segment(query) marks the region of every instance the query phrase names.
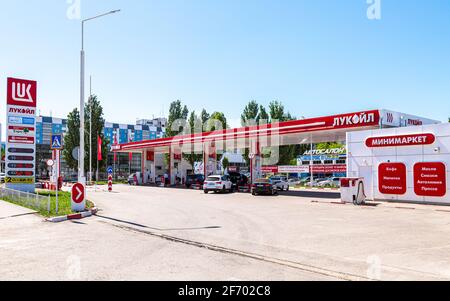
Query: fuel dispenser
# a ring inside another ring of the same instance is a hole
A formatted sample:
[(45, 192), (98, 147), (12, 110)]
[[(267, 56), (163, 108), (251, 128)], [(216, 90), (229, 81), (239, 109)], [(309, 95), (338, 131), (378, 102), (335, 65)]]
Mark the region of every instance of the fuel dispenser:
[(367, 197), (366, 198), (364, 187), (364, 178), (341, 178), (341, 199), (343, 203), (352, 203), (355, 205), (363, 205)]

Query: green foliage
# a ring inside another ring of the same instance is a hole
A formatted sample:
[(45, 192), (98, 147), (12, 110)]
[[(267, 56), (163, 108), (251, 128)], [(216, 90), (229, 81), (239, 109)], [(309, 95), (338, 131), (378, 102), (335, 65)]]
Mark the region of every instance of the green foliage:
[(227, 120), (224, 114), (224, 113), (219, 112), (215, 112), (213, 113), (212, 113), (206, 125), (206, 130), (209, 131), (224, 130), (228, 128)]
[(269, 121), (270, 117), (267, 112), (264, 106), (260, 105), (254, 100), (251, 100), (247, 105), (244, 109), (244, 110), (241, 116), (241, 122), (242, 126), (250, 126), (262, 124), (267, 124)]
[[(71, 196), (70, 192), (58, 191), (58, 212), (56, 212), (56, 191), (41, 190), (37, 190), (36, 193), (42, 197), (46, 197), (50, 196), (50, 213), (48, 210), (47, 203), (45, 202), (44, 206), (35, 206), (25, 196), (17, 197), (19, 196), (5, 196), (1, 199), (7, 202), (27, 208), (38, 211), (40, 215), (47, 217), (60, 216), (69, 214), (73, 213), (71, 209)], [(88, 209), (93, 207), (91, 202), (87, 200), (86, 205)], [(30, 197), (34, 197), (31, 194)]]
[(318, 150), (335, 149), (339, 148), (343, 148), (346, 146), (341, 143), (337, 142), (326, 142), (324, 143), (319, 143), (316, 145), (316, 149)]
[(227, 157), (224, 157), (222, 161), (223, 171), (225, 171), (230, 165), (230, 163)]
[[(267, 123), (282, 122), (294, 120), (297, 119), (288, 112), (286, 112), (284, 105), (278, 101), (274, 101), (270, 102), (268, 112), (263, 105), (258, 105), (258, 103), (253, 100), (248, 103), (241, 116), (241, 121), (242, 125), (259, 125)], [(304, 145), (288, 145), (279, 147), (279, 160), (278, 164), (283, 165), (296, 165), (297, 156), (303, 153), (308, 147)], [(249, 163), (249, 151), (247, 148), (243, 155), (248, 165)], [(254, 124), (249, 124), (252, 119)]]
[[(100, 171), (106, 167), (109, 141), (104, 137), (103, 130), (105, 121), (103, 117), (103, 109), (96, 95), (92, 95), (86, 104), (85, 109), (85, 172), (89, 170), (89, 157), (90, 137), (89, 133), (90, 127), (90, 114), (92, 109), (92, 167), (95, 171), (97, 167), (97, 137), (100, 136), (102, 140), (102, 154), (103, 160), (99, 162), (98, 167)], [(69, 114), (67, 120), (67, 132), (64, 136), (64, 149), (62, 154), (68, 166), (72, 169), (78, 169), (78, 161), (72, 157), (72, 150), (80, 145), (80, 117), (78, 109), (76, 108), (71, 112)]]
[(75, 108), (72, 112), (69, 113), (67, 121), (67, 131), (64, 137), (64, 148), (62, 152), (65, 161), (69, 168), (74, 169), (78, 169), (78, 161), (72, 157), (72, 152), (74, 148), (80, 146), (80, 130), (79, 132), (80, 124), (80, 118), (78, 109)]
[[(109, 141), (105, 138), (104, 133), (104, 127), (105, 121), (103, 117), (103, 109), (96, 95), (92, 95), (94, 96), (90, 97), (85, 109), (85, 124), (86, 134), (85, 139), (87, 151), (85, 157), (85, 164), (87, 171), (89, 168), (89, 142), (90, 137), (89, 133), (90, 129), (90, 123), (91, 109), (92, 111), (92, 167), (94, 172), (98, 168), (99, 171), (106, 169), (108, 149)], [(97, 164), (98, 142), (99, 135), (101, 137), (102, 141), (101, 151), (103, 160), (98, 162), (98, 167)]]
[(205, 109), (203, 109), (200, 116), (202, 124), (202, 125), (206, 124), (206, 123), (210, 118), (210, 116)]
[[(196, 111), (191, 112), (191, 113), (188, 121), (191, 134), (201, 133), (203, 129), (201, 119), (198, 118), (195, 112)], [(190, 163), (190, 164), (193, 168), (195, 162), (202, 161), (203, 157), (203, 155), (201, 154), (195, 153), (194, 146), (192, 143), (191, 147), (191, 151), (188, 153), (183, 153), (183, 158)]]
[(175, 130), (173, 127), (176, 121), (179, 120), (187, 120), (187, 119), (189, 112), (187, 106), (182, 106), (182, 104), (180, 100), (179, 100), (172, 102), (170, 105), (168, 121), (166, 132), (166, 137), (172, 137), (177, 135), (181, 133), (181, 130)]
[(255, 122), (259, 114), (259, 106), (256, 101), (253, 100), (248, 103), (248, 104), (244, 109), (244, 110), (241, 116), (241, 122), (242, 126), (249, 126), (250, 121), (255, 120)]

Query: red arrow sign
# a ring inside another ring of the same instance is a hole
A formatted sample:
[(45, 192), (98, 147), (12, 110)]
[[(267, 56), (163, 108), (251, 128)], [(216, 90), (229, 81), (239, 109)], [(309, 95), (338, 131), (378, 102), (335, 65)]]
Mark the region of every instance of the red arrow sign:
[(72, 188), (71, 198), (73, 202), (79, 204), (83, 202), (85, 198), (85, 191), (84, 186), (80, 183), (76, 183)]

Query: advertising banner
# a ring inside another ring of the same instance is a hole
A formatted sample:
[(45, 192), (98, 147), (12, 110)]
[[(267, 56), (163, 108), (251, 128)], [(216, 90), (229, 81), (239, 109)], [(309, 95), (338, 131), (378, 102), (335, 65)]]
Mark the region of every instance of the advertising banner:
[(446, 172), (446, 167), (444, 163), (438, 162), (425, 162), (423, 163), (416, 163), (414, 166), (414, 188), (416, 195), (420, 196), (439, 197), (444, 197), (447, 192)]
[(383, 163), (379, 165), (379, 190), (382, 194), (397, 195), (404, 195), (407, 191), (407, 171), (405, 163)]
[(35, 165), (36, 141), (35, 137), (36, 119), (37, 89), (37, 83), (34, 81), (12, 78), (7, 78), (7, 128), (6, 151), (6, 175), (5, 180), (7, 188), (21, 191), (35, 193)]
[(331, 164), (329, 165), (316, 165), (312, 166), (313, 173), (316, 174), (322, 174), (341, 173), (345, 173), (347, 172), (347, 168), (346, 164)]

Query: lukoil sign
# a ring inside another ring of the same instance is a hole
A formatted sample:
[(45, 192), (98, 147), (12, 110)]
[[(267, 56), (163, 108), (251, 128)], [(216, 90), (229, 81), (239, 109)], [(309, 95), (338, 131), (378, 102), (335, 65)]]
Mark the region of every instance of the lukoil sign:
[(7, 188), (21, 191), (34, 193), (35, 189), (35, 180), (34, 176), (36, 141), (35, 137), (36, 119), (35, 120), (37, 97), (37, 85), (36, 81), (13, 78), (7, 78), (7, 124), (6, 155), (5, 159), (6, 163), (6, 178), (5, 180)]

